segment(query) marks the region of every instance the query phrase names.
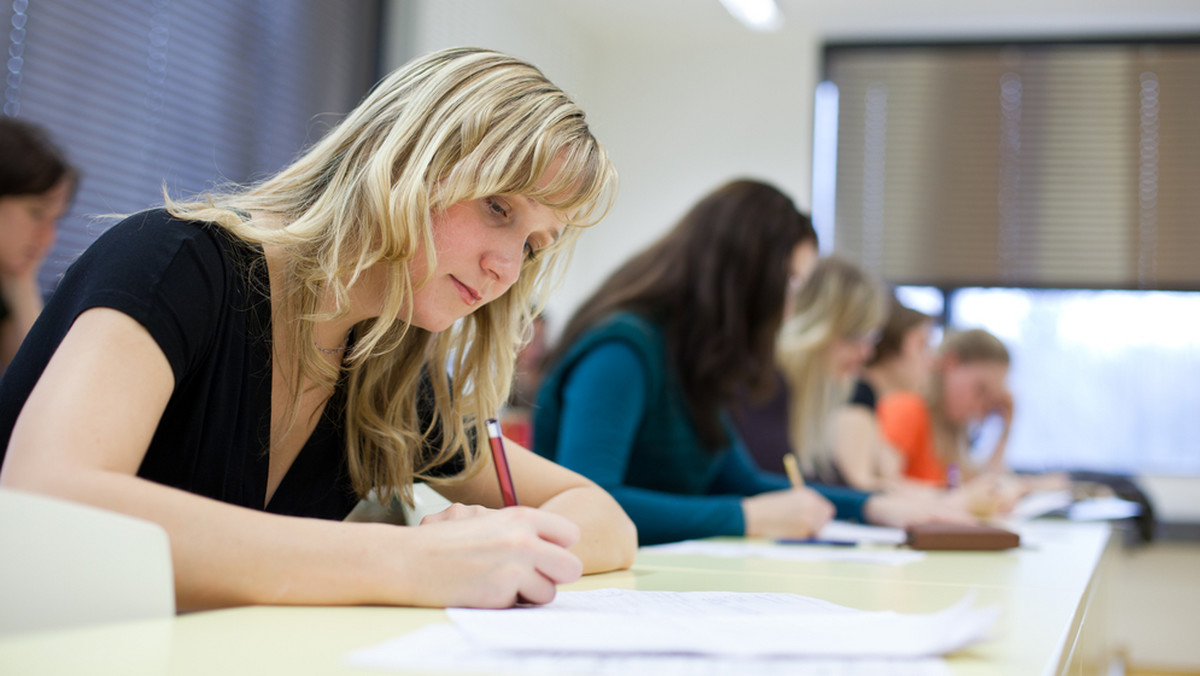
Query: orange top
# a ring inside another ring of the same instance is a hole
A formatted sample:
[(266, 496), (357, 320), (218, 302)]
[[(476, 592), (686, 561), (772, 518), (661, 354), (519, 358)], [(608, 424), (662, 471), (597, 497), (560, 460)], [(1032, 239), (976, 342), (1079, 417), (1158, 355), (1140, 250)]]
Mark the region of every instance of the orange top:
[(882, 435), (899, 451), (904, 463), (903, 472), (907, 478), (930, 482), (943, 487), (947, 480), (947, 470), (936, 449), (930, 411), (924, 399), (918, 394), (910, 392), (898, 392), (884, 396), (877, 404), (877, 415)]

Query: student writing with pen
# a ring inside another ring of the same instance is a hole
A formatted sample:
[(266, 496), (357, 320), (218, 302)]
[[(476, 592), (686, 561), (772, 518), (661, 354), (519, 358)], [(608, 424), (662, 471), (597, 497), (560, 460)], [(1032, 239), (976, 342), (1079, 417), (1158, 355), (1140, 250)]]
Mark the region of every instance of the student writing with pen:
[[(498, 607), (552, 600), (557, 585), (586, 573), (630, 566), (637, 543), (634, 528), (615, 500), (589, 480), (512, 444), (506, 457), (523, 505), (507, 509), (492, 470), (483, 418), (507, 397), (515, 353), (531, 322), (531, 298), (544, 298), (549, 275), (582, 229), (603, 215), (615, 185), (615, 172), (576, 105), (533, 66), (494, 51), (462, 47), (426, 55), (387, 77), (346, 118), (297, 160), (261, 183), (134, 215), (109, 229), (69, 270), (0, 384), (0, 434), (5, 442), (0, 486), (60, 496), (158, 522), (170, 535), (179, 608), (246, 604), (373, 604)], [(425, 480), (459, 503), (413, 527), (342, 521), (370, 492), (409, 497), (413, 480)]]
[(815, 533), (834, 516), (893, 525), (896, 518), (890, 498), (827, 486), (790, 487), (785, 478), (755, 468), (730, 420), (729, 409), (743, 390), (768, 391), (773, 384), (775, 336), (782, 320), (789, 288), (801, 285), (816, 259), (816, 235), (808, 220), (780, 190), (759, 181), (737, 180), (717, 189), (696, 203), (667, 234), (619, 268), (579, 309), (565, 328), (540, 389), (535, 416), (534, 451), (587, 476), (612, 493), (637, 525), (641, 545), (720, 535), (807, 537)]

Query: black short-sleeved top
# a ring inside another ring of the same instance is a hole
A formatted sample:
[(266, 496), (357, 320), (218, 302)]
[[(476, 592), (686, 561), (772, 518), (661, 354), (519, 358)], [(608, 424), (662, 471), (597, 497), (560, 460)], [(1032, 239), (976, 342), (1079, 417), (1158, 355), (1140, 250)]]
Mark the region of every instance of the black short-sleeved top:
[(877, 407), (877, 395), (875, 390), (869, 383), (859, 378), (855, 383), (853, 391), (850, 398), (850, 404), (864, 406), (875, 412)]
[[(148, 330), (170, 363), (176, 385), (138, 472), (140, 477), (236, 505), (263, 510), (268, 476), (271, 378), (269, 279), (261, 248), (244, 243), (213, 224), (178, 220), (160, 208), (131, 216), (108, 230), (70, 267), (0, 383), (0, 438), (5, 449), (21, 407), (78, 314), (95, 307), (113, 308), (135, 319)], [(277, 514), (343, 519), (358, 502), (346, 471), (344, 429), (345, 383), (339, 383), (314, 431), (264, 509)], [(453, 473), (458, 467), (446, 467), (442, 473)]]

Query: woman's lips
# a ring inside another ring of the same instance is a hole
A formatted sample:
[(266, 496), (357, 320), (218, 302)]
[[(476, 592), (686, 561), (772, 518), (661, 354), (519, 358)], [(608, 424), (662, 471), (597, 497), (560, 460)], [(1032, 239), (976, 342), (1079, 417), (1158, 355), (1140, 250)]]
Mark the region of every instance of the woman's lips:
[(482, 300), (482, 295), (477, 292), (472, 288), (466, 285), (451, 274), (451, 278), (455, 285), (462, 299), (467, 305), (472, 306)]

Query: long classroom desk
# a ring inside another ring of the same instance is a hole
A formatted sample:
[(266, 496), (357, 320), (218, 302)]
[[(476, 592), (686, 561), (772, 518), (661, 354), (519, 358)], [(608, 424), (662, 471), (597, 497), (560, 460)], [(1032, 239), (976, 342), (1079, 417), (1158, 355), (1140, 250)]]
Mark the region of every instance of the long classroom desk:
[[(1087, 659), (1099, 619), (1099, 573), (1111, 531), (1108, 525), (1041, 521), (1023, 526), (1021, 548), (999, 552), (930, 552), (924, 560), (901, 566), (839, 562), (803, 562), (756, 558), (724, 558), (641, 551), (632, 570), (590, 576), (562, 588), (572, 590), (612, 587), (647, 590), (769, 591), (798, 593), (861, 609), (929, 612), (949, 606), (974, 588), (978, 605), (1000, 604), (1002, 612), (994, 637), (946, 658), (953, 675), (1084, 674), (1097, 665)], [(342, 674), (362, 676), (387, 672), (349, 667), (344, 662), (347, 652), (385, 641), (431, 623), (448, 621), (442, 610), (380, 607), (286, 607), (258, 606), (184, 614), (171, 618), (0, 637), (0, 675), (111, 674), (190, 675)]]

